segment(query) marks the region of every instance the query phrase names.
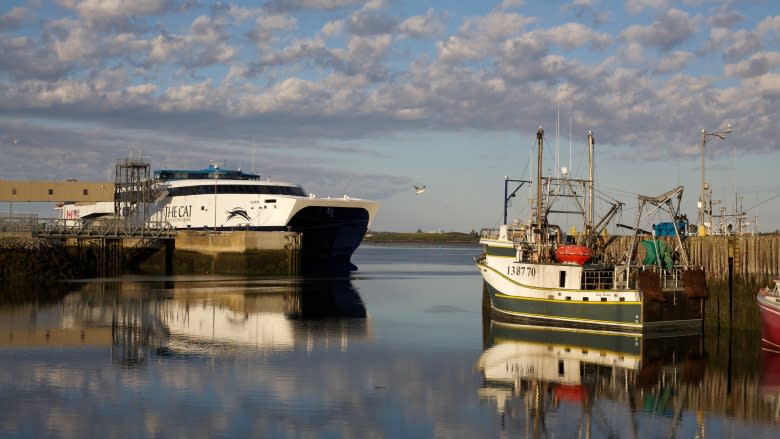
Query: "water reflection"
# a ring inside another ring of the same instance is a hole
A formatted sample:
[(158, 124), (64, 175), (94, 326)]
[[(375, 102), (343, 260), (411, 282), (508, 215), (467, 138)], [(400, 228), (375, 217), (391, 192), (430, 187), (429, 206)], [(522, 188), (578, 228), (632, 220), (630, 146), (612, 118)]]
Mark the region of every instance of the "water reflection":
[(247, 349), (266, 351), (287, 351), (299, 348), (309, 350), (316, 349), (318, 345), (336, 346), (342, 350), (346, 350), (350, 338), (370, 337), (365, 306), (349, 278), (270, 280), (188, 278), (173, 280), (130, 279), (87, 282), (57, 305), (29, 304), (0, 308), (0, 346), (17, 347), (72, 347), (110, 345), (114, 363), (129, 365), (144, 364), (150, 356), (211, 355), (228, 356)]
[[(501, 416), (502, 428), (522, 427), (528, 437), (544, 437), (550, 429), (584, 438), (596, 433), (598, 437), (639, 437), (637, 414), (642, 413), (669, 418), (670, 437), (683, 415), (690, 389), (698, 387), (705, 375), (706, 359), (701, 334), (653, 338), (617, 333), (578, 331), (562, 328), (504, 324), (492, 320), (487, 328), (486, 344), (478, 364), (484, 378), (479, 397), (493, 402)], [(569, 422), (561, 422), (561, 418), (567, 418)]]
[(765, 403), (772, 407), (771, 413), (774, 422), (780, 423), (780, 351), (763, 347), (761, 353), (761, 375), (759, 388), (759, 392)]

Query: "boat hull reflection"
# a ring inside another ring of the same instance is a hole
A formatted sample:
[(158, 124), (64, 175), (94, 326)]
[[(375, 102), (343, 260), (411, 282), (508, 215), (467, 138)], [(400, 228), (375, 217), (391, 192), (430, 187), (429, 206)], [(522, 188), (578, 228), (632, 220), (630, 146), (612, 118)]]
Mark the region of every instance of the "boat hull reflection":
[(244, 351), (347, 350), (350, 340), (371, 338), (371, 328), (363, 301), (348, 277), (313, 279), (259, 279), (208, 277), (176, 277), (165, 280), (149, 279), (144, 277), (87, 281), (64, 298), (61, 304), (49, 306), (32, 304), (0, 308), (0, 347), (9, 348), (110, 346), (114, 363), (131, 365), (142, 364), (151, 356), (204, 355), (238, 355)]
[(511, 423), (522, 424), (531, 437), (544, 437), (546, 419), (567, 407), (566, 417), (575, 406), (580, 422), (574, 423), (580, 434), (591, 429), (594, 412), (601, 410), (600, 418), (622, 420), (600, 428), (608, 430), (607, 437), (636, 436), (634, 416), (644, 411), (679, 416), (683, 407), (677, 407), (671, 395), (679, 395), (688, 385), (698, 385), (704, 377), (706, 363), (701, 332), (653, 338), (632, 333), (575, 330), (571, 328), (514, 324), (491, 320), (488, 316), (484, 326), (484, 349), (477, 363), (483, 379), (479, 398), (495, 403), (504, 427)]
[(350, 338), (368, 337), (370, 333), (365, 307), (358, 293), (348, 278), (259, 282), (233, 287), (223, 281), (213, 285), (199, 283), (168, 286), (164, 291), (170, 297), (161, 301), (148, 296), (146, 301), (124, 301), (117, 304), (114, 311), (112, 323), (114, 361), (131, 364), (145, 361), (144, 353), (150, 350), (157, 355), (232, 355), (246, 349), (270, 351), (313, 350), (319, 345), (346, 349)]
[(762, 399), (771, 407), (772, 419), (775, 423), (780, 423), (780, 350), (770, 348), (766, 347), (762, 347), (761, 354), (761, 376), (759, 386), (759, 393)]

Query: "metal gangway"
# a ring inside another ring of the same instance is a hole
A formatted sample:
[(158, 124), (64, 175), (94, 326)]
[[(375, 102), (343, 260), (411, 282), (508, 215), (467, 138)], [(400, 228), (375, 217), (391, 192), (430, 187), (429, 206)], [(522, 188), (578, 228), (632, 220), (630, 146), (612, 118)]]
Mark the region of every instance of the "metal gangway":
[(152, 221), (134, 222), (121, 218), (104, 218), (92, 219), (51, 219), (40, 222), (33, 233), (34, 237), (54, 239), (81, 238), (116, 239), (135, 239), (154, 240), (175, 239), (176, 230), (170, 223), (163, 221)]
[(0, 236), (7, 235), (24, 235), (35, 238), (52, 239), (83, 238), (106, 239), (131, 239), (154, 240), (174, 239), (176, 235), (176, 230), (170, 223), (162, 221), (131, 222), (123, 218), (73, 219), (49, 218), (41, 218), (37, 215), (31, 214), (10, 215), (0, 215)]

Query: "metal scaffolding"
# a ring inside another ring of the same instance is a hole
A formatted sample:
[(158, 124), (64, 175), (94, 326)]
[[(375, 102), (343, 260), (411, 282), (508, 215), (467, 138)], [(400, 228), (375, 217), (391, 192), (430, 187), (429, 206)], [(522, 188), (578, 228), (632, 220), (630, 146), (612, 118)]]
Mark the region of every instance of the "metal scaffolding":
[(150, 163), (148, 159), (142, 158), (140, 154), (136, 157), (132, 156), (118, 161), (115, 168), (115, 178), (114, 211), (116, 216), (125, 220), (129, 224), (147, 224), (151, 215), (151, 209), (155, 199)]

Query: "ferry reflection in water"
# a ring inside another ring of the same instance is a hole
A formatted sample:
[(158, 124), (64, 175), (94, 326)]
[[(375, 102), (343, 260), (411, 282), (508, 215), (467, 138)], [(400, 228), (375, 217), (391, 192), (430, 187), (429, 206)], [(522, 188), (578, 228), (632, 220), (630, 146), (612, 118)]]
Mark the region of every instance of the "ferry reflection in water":
[[(688, 390), (699, 386), (704, 376), (706, 365), (701, 334), (659, 338), (638, 337), (634, 334), (595, 332), (552, 327), (507, 324), (491, 320), (485, 329), (485, 348), (477, 364), (483, 375), (483, 384), (479, 391), (480, 398), (494, 402), (501, 416), (502, 428), (512, 431), (524, 430), (526, 437), (547, 437), (553, 430), (564, 437), (644, 437), (640, 431), (640, 416), (645, 415), (668, 419), (669, 437), (675, 437), (675, 429), (682, 420)], [(703, 413), (696, 412), (697, 437), (703, 437)], [(654, 428), (660, 424), (656, 418)]]
[(363, 302), (349, 279), (246, 280), (182, 278), (174, 281), (152, 282), (132, 282), (125, 278), (118, 282), (88, 282), (78, 291), (67, 296), (62, 304), (50, 308), (39, 305), (2, 310), (4, 324), (0, 324), (8, 333), (4, 344), (22, 347), (47, 346), (90, 346), (111, 344), (112, 359), (115, 363), (128, 365), (143, 364), (149, 356), (206, 355), (229, 356), (250, 349), (265, 351), (303, 349), (313, 350), (320, 344), (347, 350), (349, 338), (363, 338), (371, 335)]

